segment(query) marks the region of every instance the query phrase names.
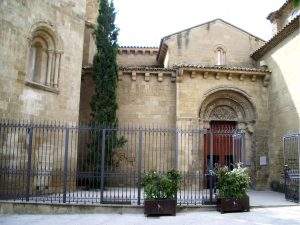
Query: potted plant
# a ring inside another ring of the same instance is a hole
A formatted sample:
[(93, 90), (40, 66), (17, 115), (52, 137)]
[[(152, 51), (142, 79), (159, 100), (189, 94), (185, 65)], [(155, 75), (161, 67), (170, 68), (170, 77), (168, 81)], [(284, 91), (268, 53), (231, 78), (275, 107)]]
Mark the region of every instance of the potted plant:
[(222, 167), (217, 170), (217, 180), (218, 178), (217, 185), (218, 189), (217, 208), (221, 213), (230, 212), (241, 212), (250, 210), (249, 200), (249, 196), (247, 194), (247, 190), (250, 184), (250, 177), (247, 168), (242, 168), (241, 164), (237, 164), (233, 170), (229, 170), (228, 167)]
[(145, 197), (144, 206), (144, 212), (146, 216), (155, 215), (176, 215), (176, 206), (177, 200), (176, 202), (177, 191), (179, 188), (181, 177), (179, 173), (175, 170), (171, 170), (165, 174), (161, 174), (155, 171), (151, 171), (145, 174), (142, 184), (144, 188)]

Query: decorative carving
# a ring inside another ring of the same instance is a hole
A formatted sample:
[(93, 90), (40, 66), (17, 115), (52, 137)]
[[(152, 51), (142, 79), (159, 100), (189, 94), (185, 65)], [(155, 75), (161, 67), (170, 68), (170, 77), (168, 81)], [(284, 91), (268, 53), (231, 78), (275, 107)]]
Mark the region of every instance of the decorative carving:
[(122, 71), (118, 71), (118, 80), (121, 81), (123, 77), (121, 76), (123, 76), (123, 72)]
[(225, 106), (219, 106), (213, 109), (213, 110), (210, 115), (210, 120), (215, 120), (236, 121), (238, 118), (237, 114), (234, 109), (233, 109), (229, 107), (224, 105)]
[(240, 77), (240, 81), (243, 81), (245, 79), (245, 75), (243, 74), (241, 74)]
[(270, 74), (267, 74), (264, 78), (263, 82), (263, 86), (266, 87), (269, 85), (271, 77)]
[(195, 78), (196, 74), (196, 71), (192, 71), (191, 74), (191, 78)]
[(148, 82), (150, 81), (150, 73), (145, 73), (145, 81)]
[(215, 79), (216, 78), (218, 81), (220, 78), (220, 73), (216, 73)]
[(158, 73), (158, 81), (161, 82), (163, 81), (163, 73)]
[[(220, 90), (209, 95), (205, 98), (201, 106), (200, 111), (199, 117), (201, 120), (205, 120), (209, 121), (213, 115), (216, 116), (216, 112), (215, 112), (218, 107), (222, 107), (227, 106), (227, 113), (229, 113), (228, 109), (229, 110), (234, 111), (235, 119), (240, 122), (254, 122), (257, 118), (255, 108), (248, 98), (240, 93), (232, 90)], [(223, 111), (225, 110), (220, 110)]]
[(132, 80), (135, 81), (136, 81), (136, 77), (137, 79), (136, 74), (136, 73), (137, 72), (133, 71), (131, 77)]
[(204, 72), (203, 77), (205, 79), (207, 79), (209, 74), (208, 72)]
[(232, 74), (230, 72), (227, 77), (228, 80), (232, 80)]

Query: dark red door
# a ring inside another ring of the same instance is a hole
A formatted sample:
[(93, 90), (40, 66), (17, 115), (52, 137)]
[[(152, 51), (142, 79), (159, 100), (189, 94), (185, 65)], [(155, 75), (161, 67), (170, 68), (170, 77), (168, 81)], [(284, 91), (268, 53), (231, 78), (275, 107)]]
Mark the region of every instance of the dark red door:
[[(210, 131), (205, 136), (204, 156), (205, 166), (205, 172), (207, 172), (210, 164), (210, 159), (212, 159), (214, 168), (216, 165), (220, 166), (227, 166), (231, 168), (233, 167), (234, 159), (234, 153), (233, 146), (234, 144), (233, 133), (236, 128), (236, 122), (226, 121), (212, 121), (210, 124)], [(211, 140), (213, 142), (212, 155), (210, 146)]]

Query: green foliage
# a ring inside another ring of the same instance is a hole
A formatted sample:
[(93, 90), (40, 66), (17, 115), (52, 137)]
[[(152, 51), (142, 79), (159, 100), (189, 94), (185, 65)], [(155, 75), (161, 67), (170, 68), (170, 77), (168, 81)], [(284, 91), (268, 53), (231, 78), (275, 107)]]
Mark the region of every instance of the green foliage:
[[(105, 138), (105, 161), (106, 165), (111, 163), (111, 155), (112, 149), (118, 148), (124, 145), (126, 141), (124, 137), (118, 137), (117, 132), (118, 121), (116, 112), (118, 107), (117, 102), (117, 62), (116, 60), (118, 47), (117, 43), (118, 31), (119, 31), (115, 24), (116, 12), (112, 1), (104, 0), (99, 1), (99, 7), (97, 23), (94, 33), (95, 37), (96, 51), (93, 62), (93, 78), (95, 89), (90, 103), (91, 109), (92, 125), (96, 129), (91, 129), (90, 136), (91, 140), (88, 146), (87, 158), (87, 162), (84, 170), (94, 173), (99, 173), (101, 168), (101, 159), (102, 139)], [(94, 187), (98, 187), (100, 183), (98, 176), (95, 176), (95, 178), (91, 178), (89, 182), (89, 186)], [(108, 128), (109, 125), (111, 129), (107, 130), (105, 136), (102, 135), (102, 129)]]
[(145, 196), (146, 194), (146, 199), (173, 199), (176, 197), (177, 191), (178, 191), (181, 179), (181, 175), (176, 171), (174, 170), (170, 170), (172, 171), (169, 171), (165, 174), (161, 174), (155, 171), (151, 171), (145, 174), (142, 184), (144, 188)]
[(94, 57), (93, 66), (93, 78), (95, 86), (95, 92), (91, 101), (92, 116), (93, 122), (100, 124), (113, 125), (117, 125), (117, 119), (116, 112), (118, 107), (116, 94), (117, 88), (117, 62), (116, 60), (118, 45), (117, 46), (118, 29), (114, 24), (116, 15), (113, 2), (109, 3), (108, 0), (101, 0), (99, 4), (99, 15), (97, 19), (97, 25), (94, 33), (95, 35), (97, 52)]
[(300, 0), (293, 0), (294, 6), (297, 7), (300, 5)]
[(217, 170), (218, 183), (219, 195), (222, 198), (242, 198), (245, 196), (250, 184), (250, 177), (247, 168), (242, 168), (240, 164), (237, 164), (236, 168), (235, 168), (231, 171), (226, 167), (222, 167)]

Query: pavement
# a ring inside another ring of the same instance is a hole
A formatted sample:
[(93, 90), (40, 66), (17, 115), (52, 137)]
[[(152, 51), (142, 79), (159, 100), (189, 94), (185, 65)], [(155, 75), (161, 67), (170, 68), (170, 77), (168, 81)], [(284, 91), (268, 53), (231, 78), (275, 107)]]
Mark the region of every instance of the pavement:
[(249, 212), (241, 213), (221, 214), (215, 211), (203, 212), (185, 212), (179, 213), (175, 216), (163, 217), (146, 217), (142, 214), (80, 214), (58, 215), (0, 215), (0, 225), (119, 225), (117, 224), (124, 225), (295, 225), (300, 224), (300, 206), (289, 206), (287, 207), (255, 208)]

